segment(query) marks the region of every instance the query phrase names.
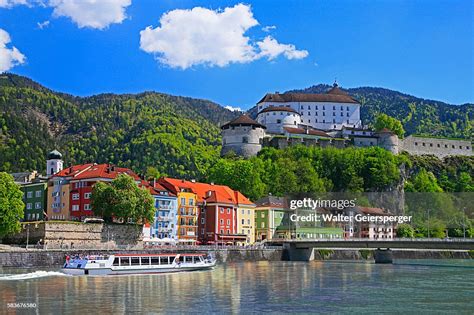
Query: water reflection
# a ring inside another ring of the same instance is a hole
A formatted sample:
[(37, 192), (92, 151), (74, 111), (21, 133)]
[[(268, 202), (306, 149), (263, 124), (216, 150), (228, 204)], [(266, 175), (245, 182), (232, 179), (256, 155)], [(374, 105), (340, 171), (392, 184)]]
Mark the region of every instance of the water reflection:
[[(364, 263), (325, 263), (316, 261), (311, 263), (293, 262), (275, 262), (237, 263), (220, 266), (211, 271), (156, 275), (104, 276), (86, 276), (80, 277), (58, 276), (18, 281), (0, 281), (0, 313), (7, 311), (7, 303), (19, 302), (37, 303), (39, 313), (111, 313), (176, 313), (180, 312), (227, 313), (242, 313), (268, 311), (285, 312), (319, 312), (366, 311), (384, 308), (388, 312), (413, 311), (421, 306), (438, 312), (474, 309), (470, 279), (474, 279), (474, 268), (458, 268), (406, 265), (379, 265)], [(2, 269), (1, 273), (11, 272)]]

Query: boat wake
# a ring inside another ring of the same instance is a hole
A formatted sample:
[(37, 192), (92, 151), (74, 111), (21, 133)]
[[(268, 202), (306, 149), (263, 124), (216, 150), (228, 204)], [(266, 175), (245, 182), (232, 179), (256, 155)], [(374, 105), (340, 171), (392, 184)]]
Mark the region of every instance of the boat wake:
[(35, 272), (20, 274), (0, 274), (0, 281), (11, 280), (27, 280), (40, 278), (54, 276), (68, 276), (64, 274), (64, 273), (52, 271), (35, 271)]

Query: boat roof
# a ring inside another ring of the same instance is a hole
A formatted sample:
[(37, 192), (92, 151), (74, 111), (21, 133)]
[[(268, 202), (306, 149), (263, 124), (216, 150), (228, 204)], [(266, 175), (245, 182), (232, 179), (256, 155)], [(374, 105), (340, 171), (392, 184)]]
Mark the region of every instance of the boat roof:
[(207, 253), (165, 253), (161, 254), (116, 254), (111, 256), (118, 257), (146, 257), (165, 256), (175, 256), (179, 255), (184, 256), (200, 256), (207, 255)]

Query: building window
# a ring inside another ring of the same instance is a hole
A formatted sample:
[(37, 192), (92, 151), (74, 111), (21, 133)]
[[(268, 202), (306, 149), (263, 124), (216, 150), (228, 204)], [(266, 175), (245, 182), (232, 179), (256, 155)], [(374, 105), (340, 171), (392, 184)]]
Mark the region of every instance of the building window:
[(242, 139), (242, 143), (248, 143), (248, 137), (246, 136), (245, 135)]
[(181, 205), (185, 205), (186, 203), (186, 199), (185, 198), (181, 198)]
[(245, 225), (245, 219), (243, 219), (241, 221), (243, 226), (244, 223)]
[(30, 191), (28, 192), (27, 193), (27, 198), (32, 198), (32, 192)]
[(250, 225), (250, 219), (248, 219), (247, 222), (248, 225)]
[(72, 193), (72, 200), (79, 200), (79, 194), (78, 193), (74, 193), (73, 195)]
[(230, 229), (227, 229), (227, 233), (229, 236), (230, 232)]
[(25, 208), (29, 209), (32, 209), (32, 203), (27, 203), (27, 207)]
[(205, 229), (201, 229), (201, 234), (204, 235), (205, 233)]
[(245, 210), (243, 209), (241, 210), (242, 214), (245, 214)]
[(219, 210), (220, 208), (220, 213), (223, 214), (224, 212), (224, 208), (220, 207)]
[(191, 197), (189, 200), (189, 206), (193, 206), (194, 205), (194, 201)]
[(277, 119), (277, 123), (280, 124), (281, 124), (281, 119)]
[(264, 228), (265, 227), (264, 222), (261, 222), (261, 228)]
[(201, 218), (201, 224), (205, 224), (205, 219), (203, 218)]
[(87, 193), (85, 193), (84, 196), (85, 199), (90, 199), (91, 195), (91, 193), (89, 192)]
[(227, 219), (227, 225), (230, 225), (230, 219)]
[(229, 207), (227, 210), (227, 214), (230, 214), (231, 213), (231, 209)]
[(36, 202), (35, 205), (35, 209), (41, 209), (41, 202)]
[(251, 211), (249, 210), (247, 210), (248, 215), (252, 214), (251, 213)]
[(36, 190), (35, 195), (37, 198), (40, 197), (41, 197), (41, 193), (43, 193), (41, 191), (37, 191)]
[(349, 113), (348, 114), (347, 112), (346, 117), (349, 117)]
[(261, 212), (261, 218), (264, 218), (265, 216), (264, 212)]
[(220, 234), (224, 234), (224, 230), (222, 228), (220, 231)]
[(72, 211), (79, 211), (79, 205), (72, 205)]
[(87, 211), (91, 210), (91, 205), (89, 204), (85, 204), (84, 206), (84, 210)]
[(223, 225), (224, 224), (224, 220), (222, 219), (220, 219), (220, 224)]

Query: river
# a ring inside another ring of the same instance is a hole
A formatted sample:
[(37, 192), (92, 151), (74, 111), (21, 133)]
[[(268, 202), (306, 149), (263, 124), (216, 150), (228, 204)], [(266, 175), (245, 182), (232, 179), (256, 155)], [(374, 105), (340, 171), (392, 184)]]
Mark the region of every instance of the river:
[(233, 263), (219, 266), (210, 271), (155, 275), (109, 276), (65, 276), (52, 269), (39, 271), (7, 268), (0, 269), (0, 313), (38, 313), (42, 314), (67, 313), (71, 314), (140, 313), (258, 313), (262, 312), (293, 313), (325, 312), (336, 313), (373, 313), (377, 312), (398, 313), (443, 313), (450, 312), (471, 314), (474, 309), (474, 260), (417, 260), (413, 261), (398, 261), (392, 265), (379, 265), (363, 262), (275, 262)]

